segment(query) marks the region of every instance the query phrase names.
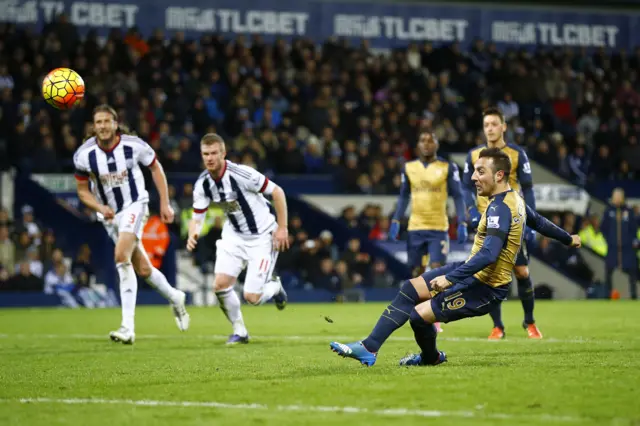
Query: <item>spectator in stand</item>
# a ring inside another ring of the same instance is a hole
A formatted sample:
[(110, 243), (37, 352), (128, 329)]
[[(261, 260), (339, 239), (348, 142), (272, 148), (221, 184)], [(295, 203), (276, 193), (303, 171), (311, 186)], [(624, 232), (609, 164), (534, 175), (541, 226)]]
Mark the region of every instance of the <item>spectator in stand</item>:
[(388, 239), (388, 234), (390, 225), (390, 221), (388, 217), (381, 217), (376, 224), (369, 234), (369, 239), (371, 240), (384, 241)]
[(32, 207), (28, 205), (24, 205), (21, 210), (22, 214), (22, 222), (21, 226), (27, 231), (33, 242), (34, 246), (39, 246), (41, 242), (41, 232), (40, 228), (36, 222), (34, 216)]
[(341, 279), (335, 271), (333, 261), (329, 258), (325, 258), (320, 261), (318, 273), (314, 276), (314, 287), (317, 288), (326, 290), (336, 295), (342, 290), (342, 286)]
[(42, 278), (44, 275), (44, 267), (43, 263), (40, 259), (40, 255), (38, 249), (32, 246), (27, 252), (27, 260), (30, 266), (30, 272), (39, 278)]
[(510, 122), (514, 118), (519, 117), (519, 106), (513, 99), (510, 92), (506, 92), (502, 100), (497, 103), (498, 108), (502, 111), (506, 122)]
[(615, 162), (611, 155), (610, 148), (606, 145), (601, 145), (594, 154), (593, 158), (590, 163), (589, 173), (592, 181), (599, 181), (611, 179), (613, 177), (615, 168)]
[(30, 248), (34, 248), (33, 243), (31, 238), (26, 230), (19, 232), (16, 245), (15, 256), (16, 262), (22, 263), (22, 262), (27, 260), (27, 253)]
[(4, 270), (7, 275), (13, 275), (16, 262), (16, 248), (15, 243), (11, 240), (8, 226), (4, 225), (0, 225), (0, 267)]
[(359, 224), (355, 207), (351, 206), (346, 206), (343, 210), (340, 217), (340, 221), (349, 228), (357, 228)]
[(359, 274), (361, 276), (366, 276), (366, 272), (370, 258), (368, 253), (361, 252), (360, 248), (361, 248), (360, 240), (356, 238), (353, 238), (348, 241), (347, 247), (340, 258), (345, 261), (350, 272)]
[(318, 243), (320, 244), (319, 253), (320, 257), (329, 258), (334, 262), (338, 260), (339, 256), (339, 251), (337, 246), (333, 242), (333, 234), (328, 230), (323, 230), (319, 236)]
[(11, 233), (12, 225), (13, 225), (11, 220), (10, 219), (7, 209), (1, 208), (0, 209), (0, 226), (4, 226), (8, 228)]
[(52, 269), (48, 271), (44, 279), (44, 294), (57, 295), (65, 306), (75, 308), (79, 307), (78, 303), (72, 293), (74, 292), (76, 286), (72, 276), (64, 262), (58, 262)]
[(579, 186), (584, 186), (587, 181), (587, 175), (589, 164), (583, 145), (577, 145), (573, 153), (568, 156), (567, 158), (570, 174), (569, 176), (571, 181), (575, 184)]
[(392, 275), (388, 273), (386, 264), (383, 260), (379, 259), (374, 262), (370, 278), (366, 281), (374, 288), (389, 288), (395, 286), (395, 281)]
[(606, 240), (600, 229), (600, 218), (596, 215), (592, 215), (588, 218), (584, 218), (582, 230), (579, 233), (584, 247), (587, 247), (603, 258), (607, 256), (607, 249), (608, 249)]
[(142, 237), (142, 243), (151, 263), (155, 269), (159, 269), (162, 267), (164, 256), (170, 243), (170, 239), (169, 230), (167, 226), (157, 214), (157, 212), (153, 213), (145, 224)]
[(91, 249), (87, 244), (83, 244), (80, 248), (76, 257), (71, 266), (71, 272), (74, 281), (78, 287), (89, 287), (94, 279), (95, 275), (94, 270), (91, 264)]
[(19, 263), (17, 273), (8, 279), (5, 285), (5, 291), (22, 292), (43, 292), (43, 279), (34, 275), (30, 272), (30, 265), (28, 261)]
[(620, 269), (628, 274), (629, 280), (629, 292), (632, 299), (637, 299), (637, 282), (638, 260), (635, 253), (640, 247), (640, 243), (637, 238), (638, 226), (633, 210), (626, 205), (624, 189), (616, 188), (612, 193), (610, 204), (604, 213), (601, 222), (601, 228), (607, 242), (608, 250), (606, 260), (606, 270), (605, 295), (610, 298), (612, 290), (612, 276), (615, 269)]
[(342, 292), (351, 290), (355, 288), (363, 281), (361, 275), (353, 272), (350, 268), (348, 262), (341, 260), (336, 263), (335, 269), (335, 273), (340, 280), (341, 288)]
[(53, 230), (48, 229), (43, 233), (42, 242), (39, 248), (40, 259), (43, 263), (45, 270), (49, 269), (51, 265), (54, 252), (56, 249), (56, 239)]

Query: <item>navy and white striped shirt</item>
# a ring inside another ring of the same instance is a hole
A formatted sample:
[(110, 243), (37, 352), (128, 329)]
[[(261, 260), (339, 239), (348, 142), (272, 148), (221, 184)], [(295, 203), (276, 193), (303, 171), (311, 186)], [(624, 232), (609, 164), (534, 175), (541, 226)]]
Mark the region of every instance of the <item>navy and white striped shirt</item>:
[(153, 165), (156, 160), (156, 155), (154, 151), (146, 142), (135, 136), (122, 134), (115, 145), (108, 151), (103, 150), (93, 136), (79, 147), (74, 155), (75, 177), (79, 180), (91, 180), (92, 191), (100, 203), (110, 206), (117, 213), (123, 210), (136, 201), (148, 201), (149, 197), (145, 187), (145, 181), (139, 164), (149, 167)]
[(273, 229), (276, 222), (263, 193), (270, 193), (275, 185), (270, 183), (268, 178), (261, 173), (250, 167), (236, 164), (226, 159), (221, 179), (214, 179), (208, 171), (204, 171), (197, 180), (194, 187), (194, 214), (203, 214), (212, 202), (223, 209), (228, 219), (225, 223), (223, 229), (223, 237), (226, 232), (232, 231), (244, 237), (260, 235)]

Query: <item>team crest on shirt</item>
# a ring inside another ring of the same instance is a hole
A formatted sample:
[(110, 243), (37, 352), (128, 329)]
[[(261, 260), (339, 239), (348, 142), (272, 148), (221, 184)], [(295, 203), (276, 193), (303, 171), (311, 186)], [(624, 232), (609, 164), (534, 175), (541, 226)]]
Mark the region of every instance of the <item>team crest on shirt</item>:
[(133, 159), (126, 159), (126, 165), (127, 169), (133, 169), (135, 164)]

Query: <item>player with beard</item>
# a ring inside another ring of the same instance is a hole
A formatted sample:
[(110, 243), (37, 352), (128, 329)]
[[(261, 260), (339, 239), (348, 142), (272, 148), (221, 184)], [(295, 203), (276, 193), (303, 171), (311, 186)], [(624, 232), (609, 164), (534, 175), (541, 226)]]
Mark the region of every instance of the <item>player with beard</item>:
[(498, 148), (487, 148), (480, 152), (471, 178), (479, 196), (488, 197), (489, 204), (480, 218), (477, 231), (469, 258), (464, 262), (451, 263), (401, 283), (398, 293), (382, 314), (368, 337), (361, 341), (349, 343), (331, 342), (329, 347), (340, 356), (355, 359), (366, 366), (372, 366), (376, 363), (380, 349), (393, 332), (409, 321), (421, 352), (404, 357), (398, 363), (402, 366), (435, 366), (447, 361), (447, 355), (437, 348), (435, 322), (451, 322), (487, 314), (507, 296), (513, 268), (522, 243), (526, 225), (545, 235), (572, 247), (580, 247), (581, 243), (579, 236), (573, 236), (538, 214), (526, 204), (520, 195), (510, 187), (509, 176), (512, 168), (509, 156)]
[(101, 105), (94, 110), (93, 117), (94, 136), (90, 138), (78, 148), (73, 158), (79, 199), (88, 207), (96, 212), (115, 245), (115, 262), (120, 281), (120, 292), (122, 308), (122, 323), (119, 329), (110, 333), (110, 338), (114, 341), (132, 345), (135, 340), (134, 320), (137, 292), (137, 275), (143, 278), (170, 302), (177, 325), (181, 331), (188, 330), (190, 319), (185, 307), (185, 294), (171, 286), (164, 275), (152, 265), (141, 243), (144, 224), (148, 217), (148, 206), (149, 198), (140, 164), (149, 168), (160, 197), (160, 211), (162, 220), (166, 223), (173, 223), (174, 213), (169, 203), (168, 188), (166, 177), (153, 149), (143, 140), (124, 131), (119, 125), (117, 112), (108, 105)]

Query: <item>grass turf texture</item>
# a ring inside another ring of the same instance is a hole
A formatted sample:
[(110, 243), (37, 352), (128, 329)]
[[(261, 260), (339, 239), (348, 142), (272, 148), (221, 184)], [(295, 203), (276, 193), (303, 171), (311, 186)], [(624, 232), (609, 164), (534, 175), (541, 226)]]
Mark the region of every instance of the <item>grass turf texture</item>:
[(249, 345), (230, 347), (223, 345), (230, 328), (218, 308), (191, 308), (191, 330), (180, 334), (167, 307), (140, 307), (137, 312), (137, 343), (130, 347), (108, 341), (108, 332), (119, 325), (120, 310), (0, 310), (0, 424), (17, 425), (107, 424), (252, 425), (306, 425), (340, 421), (356, 424), (502, 425), (600, 424), (640, 425), (640, 304), (631, 302), (538, 302), (535, 313), (545, 338), (541, 341), (527, 340), (521, 327), (522, 311), (517, 300), (503, 305), (508, 339), (497, 342), (485, 341), (492, 325), (488, 316), (447, 325), (439, 338), (439, 349), (447, 351), (449, 362), (438, 367), (404, 368), (396, 366), (400, 357), (417, 350), (408, 324), (386, 343), (375, 366), (367, 369), (352, 359), (342, 359), (328, 349), (330, 340), (349, 342), (366, 336), (385, 306), (381, 304), (290, 305), (281, 313), (272, 306), (244, 307), (245, 320), (253, 338)]

